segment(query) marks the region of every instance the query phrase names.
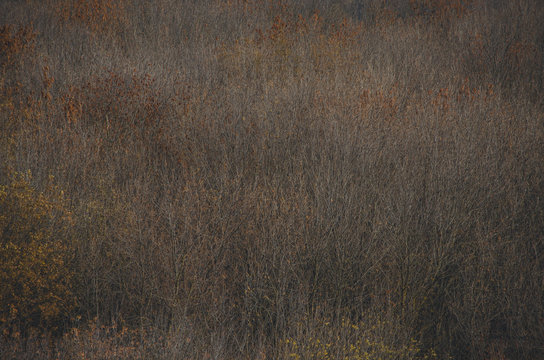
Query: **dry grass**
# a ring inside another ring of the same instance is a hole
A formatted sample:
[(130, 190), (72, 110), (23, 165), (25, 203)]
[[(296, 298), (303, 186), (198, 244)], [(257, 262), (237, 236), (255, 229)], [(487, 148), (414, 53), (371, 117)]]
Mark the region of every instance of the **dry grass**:
[(544, 247), (544, 198), (543, 7), (537, 0), (501, 1), (393, 1), (385, 8), (380, 1), (299, 1), (245, 0), (173, 1), (31, 1), (0, 3), (0, 184), (8, 184), (10, 173), (32, 171), (32, 188), (45, 192), (51, 174), (69, 201), (75, 263), (73, 292), (78, 298), (77, 311), (67, 314), (64, 336), (45, 337), (51, 329), (34, 329), (23, 339), (1, 322), (0, 358), (154, 358), (433, 359), (523, 359), (544, 357), (543, 255)]

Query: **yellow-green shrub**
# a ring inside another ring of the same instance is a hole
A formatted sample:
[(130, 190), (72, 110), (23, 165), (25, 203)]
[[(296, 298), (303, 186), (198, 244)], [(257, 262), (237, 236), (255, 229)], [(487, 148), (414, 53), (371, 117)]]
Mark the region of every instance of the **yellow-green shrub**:
[(423, 350), (419, 341), (408, 337), (399, 324), (390, 319), (386, 320), (382, 319), (378, 316), (366, 316), (368, 319), (353, 322), (347, 318), (332, 320), (308, 319), (297, 324), (297, 333), (294, 337), (285, 338), (282, 342), (285, 357), (289, 359), (341, 360), (377, 360), (426, 359), (431, 360), (437, 358), (433, 350)]
[(74, 276), (70, 266), (71, 253), (69, 239), (70, 212), (66, 209), (65, 202), (62, 197), (63, 193), (58, 188), (51, 186), (43, 193), (37, 191), (30, 185), (30, 173), (24, 175), (17, 173), (12, 175), (7, 185), (0, 185), (0, 328), (5, 335), (19, 331), (25, 332), (47, 330), (55, 331), (60, 329), (64, 320), (69, 318), (75, 307), (75, 296), (71, 289)]

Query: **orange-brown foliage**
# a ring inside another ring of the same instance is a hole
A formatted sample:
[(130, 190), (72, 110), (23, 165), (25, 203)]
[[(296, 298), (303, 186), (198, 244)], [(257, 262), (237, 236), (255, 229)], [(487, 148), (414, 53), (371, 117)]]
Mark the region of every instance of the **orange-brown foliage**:
[(108, 34), (120, 29), (120, 25), (124, 24), (128, 21), (125, 9), (127, 5), (127, 0), (62, 0), (57, 6), (56, 11), (60, 24), (68, 27), (82, 25), (88, 28), (92, 33), (101, 34)]

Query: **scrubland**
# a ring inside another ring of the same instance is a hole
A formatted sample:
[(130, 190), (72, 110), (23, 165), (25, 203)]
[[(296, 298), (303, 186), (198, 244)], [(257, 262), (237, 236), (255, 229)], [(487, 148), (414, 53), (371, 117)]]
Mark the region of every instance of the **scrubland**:
[(9, 0), (0, 2), (0, 359), (544, 359), (544, 4), (536, 0), (414, 0), (410, 1), (236, 0)]

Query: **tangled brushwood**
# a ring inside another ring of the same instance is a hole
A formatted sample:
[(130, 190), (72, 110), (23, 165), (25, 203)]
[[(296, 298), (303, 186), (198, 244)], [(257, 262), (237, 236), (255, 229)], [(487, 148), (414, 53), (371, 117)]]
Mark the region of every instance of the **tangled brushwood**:
[(29, 0), (0, 2), (0, 358), (35, 359), (490, 359), (544, 359), (544, 85), (544, 3), (536, 0), (381, 1), (245, 0)]

